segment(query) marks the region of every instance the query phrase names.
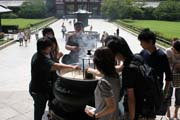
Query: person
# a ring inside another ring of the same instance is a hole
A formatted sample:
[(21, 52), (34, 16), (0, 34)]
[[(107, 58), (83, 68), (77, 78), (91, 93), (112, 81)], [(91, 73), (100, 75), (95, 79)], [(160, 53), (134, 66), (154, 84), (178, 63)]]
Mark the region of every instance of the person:
[(35, 33), (35, 37), (37, 41), (39, 38), (39, 30), (37, 29)]
[[(166, 51), (166, 52), (169, 62), (172, 72), (172, 74), (175, 73), (179, 73), (180, 71), (180, 39), (179, 41), (176, 37), (176, 39), (173, 39), (172, 47), (168, 48)], [(178, 120), (179, 120), (178, 117), (178, 110), (180, 106), (180, 88), (175, 88), (175, 109), (174, 113), (173, 118), (171, 118), (170, 107), (168, 108), (167, 112), (167, 116), (169, 119), (173, 119), (174, 118)], [(171, 102), (171, 97), (173, 92), (173, 88), (171, 85), (170, 91), (171, 89), (169, 99)]]
[(90, 29), (91, 32), (93, 28), (93, 27), (91, 24)]
[(76, 19), (73, 19), (73, 25), (76, 21)]
[[(159, 78), (159, 87), (162, 91), (163, 95), (162, 106), (166, 106), (167, 107), (162, 107), (160, 108), (161, 112), (161, 113), (165, 114), (168, 108), (168, 104), (169, 98), (168, 94), (170, 91), (170, 85), (172, 80), (170, 67), (168, 61), (167, 55), (161, 49), (157, 48), (155, 44), (156, 42), (156, 35), (149, 29), (143, 29), (138, 36), (138, 38), (143, 49), (140, 53), (141, 55), (144, 59), (147, 64), (155, 70)], [(165, 81), (165, 86), (164, 83), (164, 79)], [(163, 88), (164, 86), (164, 90)], [(162, 111), (161, 109), (162, 108)]]
[(108, 33), (105, 31), (103, 31), (103, 34), (102, 34), (100, 42), (102, 43), (102, 46), (105, 46), (105, 41), (106, 43), (105, 39), (108, 37)]
[(69, 19), (69, 25), (73, 24), (72, 23), (71, 19), (70, 21)]
[(117, 28), (116, 31), (116, 35), (119, 36), (119, 28)]
[(94, 58), (93, 60), (96, 67), (101, 73), (103, 76), (98, 82), (94, 93), (95, 95), (95, 106), (96, 110), (95, 111), (91, 111), (90, 109), (85, 108), (85, 111), (89, 116), (97, 118), (99, 120), (118, 120), (118, 105), (120, 89), (120, 82), (118, 73), (117, 73), (114, 64), (115, 66), (115, 57), (111, 50), (109, 48), (105, 47), (101, 47), (97, 49), (94, 54)]
[[(69, 57), (70, 55), (71, 57), (69, 61), (72, 63), (76, 63), (79, 62), (80, 49), (80, 47), (85, 47), (81, 45), (79, 45), (83, 43), (82, 41), (83, 37), (82, 39), (84, 33), (83, 32), (83, 23), (79, 21), (75, 23), (74, 26), (75, 32), (69, 36), (68, 35), (67, 41), (65, 47), (66, 49), (70, 51)], [(84, 48), (81, 48), (82, 49)]]
[(45, 37), (40, 39), (37, 42), (37, 52), (32, 56), (31, 63), (31, 80), (29, 86), (29, 92), (32, 97), (34, 101), (34, 120), (41, 120), (45, 110), (46, 104), (47, 100), (48, 102), (50, 91), (51, 93), (51, 87), (52, 85), (50, 77), (51, 76), (50, 72), (55, 70), (68, 69), (77, 69), (80, 67), (76, 66), (68, 65), (57, 63), (52, 60), (51, 61), (50, 54), (52, 46), (52, 42), (49, 38)]
[(64, 24), (63, 23), (61, 31), (62, 33), (63, 39), (65, 36), (65, 34), (67, 30)]
[[(52, 43), (52, 48), (50, 54), (51, 61), (52, 60), (55, 62), (59, 63), (59, 59), (63, 56), (63, 53), (59, 51), (59, 47), (56, 39), (55, 36), (53, 29), (49, 27), (45, 28), (42, 30), (43, 37), (46, 37), (50, 39)], [(56, 71), (51, 71), (51, 81), (53, 86), (55, 82), (57, 80), (58, 76), (56, 73)], [(52, 91), (51, 89), (51, 95), (50, 93), (49, 97), (50, 95), (48, 103), (49, 109), (51, 109), (51, 105), (53, 98), (54, 100), (53, 87), (51, 87)]]
[(31, 39), (31, 30), (29, 26), (27, 29), (27, 32), (29, 43)]
[(22, 31), (24, 32), (24, 36), (25, 46), (26, 48), (27, 46), (28, 37), (27, 30)]
[(106, 38), (107, 44), (106, 42), (107, 47), (111, 49), (115, 55), (116, 56), (116, 60), (120, 62), (121, 61), (123, 62), (122, 77), (122, 86), (125, 92), (126, 92), (124, 100), (127, 105), (125, 105), (125, 112), (129, 114), (128, 115), (126, 119), (133, 120), (153, 120), (155, 119), (155, 115), (153, 114), (151, 114), (151, 116), (144, 115), (142, 112), (143, 108), (142, 103), (144, 91), (143, 93), (143, 83), (142, 75), (139, 71), (139, 68), (131, 65), (134, 61), (138, 61), (140, 63), (144, 64), (143, 58), (142, 57), (138, 57), (132, 53), (132, 52), (124, 38), (123, 38), (119, 36), (109, 36)]
[(51, 55), (52, 60), (56, 61), (54, 62), (59, 62), (59, 60), (63, 55), (63, 54), (60, 50), (56, 39), (55, 36), (53, 29), (49, 27), (45, 28), (44, 28), (42, 32), (43, 36), (43, 37), (47, 37), (51, 39), (53, 44), (52, 50), (50, 55)]
[(31, 36), (31, 32), (30, 27), (26, 27), (28, 28), (24, 31), (26, 39), (30, 42)]
[(19, 39), (20, 46), (23, 46), (24, 34), (22, 30), (19, 30), (19, 32), (17, 36), (18, 41)]
[(159, 83), (160, 89), (163, 89), (164, 72), (165, 74), (165, 86), (163, 92), (165, 96), (166, 94), (167, 96), (171, 81), (171, 72), (170, 67), (168, 61), (167, 55), (161, 49), (157, 48), (155, 44), (156, 42), (156, 34), (155, 36), (154, 32), (150, 31), (150, 29), (145, 29), (141, 31), (141, 32), (138, 36), (138, 38), (143, 49), (140, 53), (140, 54), (145, 60), (145, 61), (148, 65), (156, 70), (157, 74), (159, 77)]

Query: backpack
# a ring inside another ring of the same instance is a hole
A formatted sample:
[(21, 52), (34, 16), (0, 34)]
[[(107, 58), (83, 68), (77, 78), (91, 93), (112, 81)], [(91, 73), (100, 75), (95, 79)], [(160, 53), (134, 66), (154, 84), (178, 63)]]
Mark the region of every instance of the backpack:
[(159, 83), (159, 78), (156, 73), (156, 71), (145, 63), (143, 57), (137, 54), (136, 54), (134, 58), (130, 64), (130, 66), (134, 67), (138, 67), (137, 68), (139, 75), (140, 81), (136, 81), (138, 82), (142, 82), (141, 91), (140, 89), (141, 95), (144, 97), (140, 98), (141, 100), (141, 109), (139, 114), (140, 114), (146, 117), (151, 117), (155, 115), (159, 114), (159, 110), (161, 106), (162, 100), (162, 91), (160, 90)]

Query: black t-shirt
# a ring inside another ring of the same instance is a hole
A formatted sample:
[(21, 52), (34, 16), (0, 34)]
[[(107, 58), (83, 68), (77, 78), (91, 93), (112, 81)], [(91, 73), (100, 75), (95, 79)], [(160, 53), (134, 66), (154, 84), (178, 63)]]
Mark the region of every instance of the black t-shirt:
[(135, 56), (134, 56), (130, 58), (129, 58), (124, 61), (124, 67), (122, 72), (122, 76), (123, 86), (125, 89), (126, 90), (132, 88), (134, 89), (135, 99), (136, 99), (135, 103), (136, 101), (135, 105), (136, 103), (135, 107), (136, 115), (139, 113), (140, 113), (142, 106), (141, 107), (142, 101), (143, 96), (142, 93), (143, 95), (142, 89), (143, 83), (141, 82), (142, 78), (140, 73), (137, 67), (134, 66), (134, 67), (130, 65), (132, 61), (133, 61)]
[(171, 72), (167, 56), (161, 49), (158, 49), (152, 53), (150, 53), (146, 50), (142, 50), (140, 54), (144, 59), (146, 63), (147, 64), (155, 70), (160, 79), (159, 80), (160, 87), (162, 90), (163, 86), (164, 75), (165, 73), (165, 80), (171, 81)]
[(37, 53), (35, 53), (32, 58), (31, 63), (31, 76), (30, 89), (29, 87), (30, 92), (34, 92), (38, 93), (36, 92), (46, 93), (50, 91), (52, 86), (51, 77), (51, 71), (50, 71), (53, 64), (54, 64), (54, 60), (53, 62), (50, 58), (44, 56), (44, 55)]

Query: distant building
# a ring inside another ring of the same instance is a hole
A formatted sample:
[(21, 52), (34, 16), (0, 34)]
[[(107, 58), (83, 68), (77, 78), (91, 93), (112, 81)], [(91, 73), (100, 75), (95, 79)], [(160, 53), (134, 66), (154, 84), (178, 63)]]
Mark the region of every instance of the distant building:
[(24, 1), (27, 1), (25, 0), (0, 0), (0, 5), (2, 5), (8, 7), (18, 7), (22, 5)]
[[(26, 1), (31, 1), (29, 0), (0, 0), (0, 5), (6, 6), (7, 7), (13, 10), (14, 11), (18, 11), (20, 6)], [(46, 0), (43, 1), (46, 2)]]
[(100, 13), (101, 9), (100, 11), (101, 5), (103, 0), (55, 0), (56, 15), (60, 17), (64, 15), (72, 15), (73, 13), (74, 12), (80, 10), (78, 9), (83, 9), (89, 11), (90, 13), (91, 11), (93, 16), (97, 16), (101, 15), (101, 11)]
[(153, 8), (157, 8), (159, 6), (160, 2), (161, 1), (150, 1), (142, 2), (138, 1), (140, 2), (134, 2), (137, 4), (141, 4), (143, 8), (152, 7)]

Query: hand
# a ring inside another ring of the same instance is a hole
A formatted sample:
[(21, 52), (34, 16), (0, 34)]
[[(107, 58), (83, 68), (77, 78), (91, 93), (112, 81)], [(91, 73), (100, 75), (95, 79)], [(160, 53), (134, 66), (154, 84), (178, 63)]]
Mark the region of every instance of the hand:
[(79, 65), (76, 65), (71, 67), (75, 70), (80, 70), (81, 69)]
[(57, 57), (59, 60), (64, 54), (62, 52), (58, 52)]
[(85, 112), (88, 116), (93, 117), (94, 117), (95, 111), (86, 107), (85, 110)]
[(93, 75), (95, 70), (93, 68), (87, 67), (86, 69), (87, 73), (92, 73)]

